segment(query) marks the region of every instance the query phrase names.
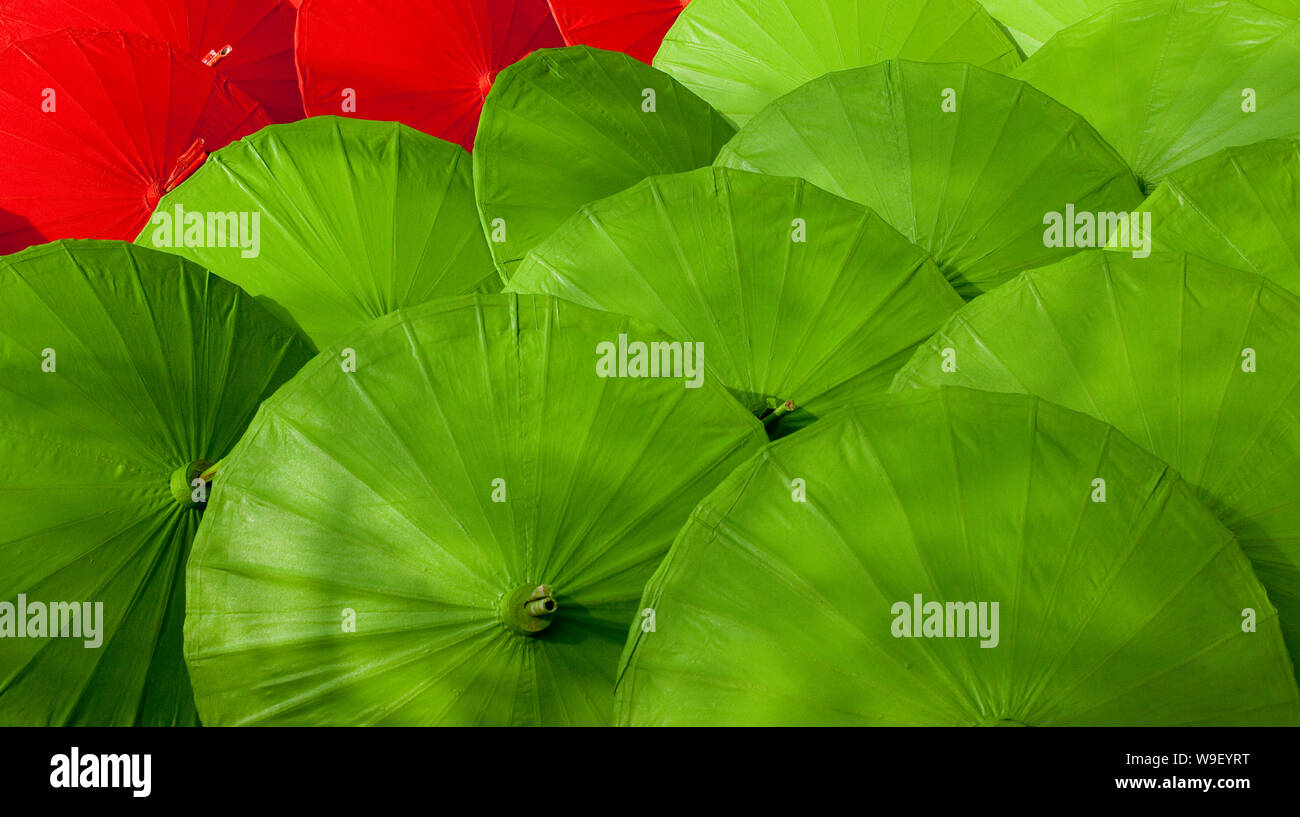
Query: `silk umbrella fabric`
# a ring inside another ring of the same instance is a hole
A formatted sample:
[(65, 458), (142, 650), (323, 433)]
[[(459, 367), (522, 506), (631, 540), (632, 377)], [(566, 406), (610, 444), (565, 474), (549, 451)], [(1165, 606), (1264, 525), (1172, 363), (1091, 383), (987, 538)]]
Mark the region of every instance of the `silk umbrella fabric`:
[(690, 0), (620, 0), (614, 4), (607, 0), (547, 0), (566, 45), (587, 45), (607, 50), (624, 52), (643, 62), (651, 63), (665, 35)]
[(1172, 172), (1138, 210), (1149, 214), (1153, 249), (1186, 252), (1228, 266), (1261, 273), (1292, 292), (1300, 295), (1300, 140), (1266, 140), (1252, 145), (1229, 148)]
[(384, 318), (322, 355), (266, 404), (235, 453), (228, 458), (187, 570), (186, 655), (204, 724), (597, 725), (610, 722), (615, 668), (642, 586), (697, 502), (765, 441), (761, 426), (709, 377), (640, 376), (632, 365), (600, 371), (601, 349), (670, 341), (659, 332), (632, 320), (545, 297), (481, 295), (434, 302)]
[(232, 449), (262, 401), (311, 357), (307, 345), (236, 288), (185, 260), (120, 242), (64, 241), (0, 258), (0, 299), (6, 314), (0, 326), (0, 599), (8, 609), (0, 618), (0, 725), (196, 725), (193, 694), (182, 658), (185, 564), (207, 490), (197, 476)]
[(839, 405), (885, 388), (916, 347), (963, 303), (927, 255), (871, 211), (799, 180), (706, 167), (693, 172), (653, 178), (611, 198), (588, 205), (527, 257), (509, 288), (545, 293), (648, 321), (675, 337), (704, 344), (706, 365), (748, 410), (769, 419), (774, 436), (796, 430)]
[[(177, 253), (196, 261), (250, 292), (283, 321), (299, 328), (321, 349), (377, 317), (440, 297), (501, 289), (472, 198), (470, 156), (460, 147), (397, 123), (315, 116), (295, 124), (271, 126), (214, 154), (200, 171), (163, 199), (136, 243)], [(191, 227), (230, 216), (223, 240), (209, 242), (206, 228), (191, 235)]]
[(620, 192), (649, 176), (686, 171), (709, 165), (735, 131), (711, 106), (667, 75), (622, 54), (583, 47), (539, 51), (503, 72), (485, 105), (474, 156), (476, 197), (485, 232), (502, 278), (508, 282), (521, 259), (583, 205)]
[(0, 209), (11, 216), (0, 215), (0, 253), (11, 253), (31, 245), (58, 238), (133, 239), (147, 221), (159, 199), (201, 165), (207, 154), (271, 122), (263, 108), (213, 69), (161, 42), (119, 32), (68, 31), (14, 43), (0, 53)]
[(777, 98), (822, 75), (897, 58), (935, 62), (964, 62), (998, 71), (1010, 71), (1022, 62), (1014, 44), (975, 0), (823, 0), (694, 0), (683, 12), (666, 36), (653, 64), (701, 96), (739, 127)]
[(498, 72), (538, 48), (561, 47), (564, 43), (544, 0), (305, 0), (298, 10), (297, 59), (300, 84), (307, 112), (312, 115), (330, 114), (398, 121), (472, 150), (480, 112)]
[(250, 97), (260, 103), (275, 122), (289, 122), (304, 117), (293, 55), (295, 12), (283, 0), (0, 0), (0, 49), (14, 41), (47, 34), (70, 27), (97, 30), (119, 30), (155, 39), (214, 67)]
[[(979, 0), (991, 16), (1011, 34), (1025, 56), (1033, 54), (1058, 31), (1106, 10), (1118, 4), (1116, 0)], [(1300, 17), (1300, 3), (1295, 0), (1256, 0), (1255, 5), (1287, 17)]]
[(701, 504), (648, 584), (640, 606), (653, 614), (653, 628), (634, 622), (618, 683), (618, 723), (626, 725), (1294, 725), (1300, 722), (1300, 696), (1273, 608), (1234, 539), (1169, 467), (1097, 420), (1027, 396), (948, 389), (874, 397), (773, 445), (728, 478)]
[(1034, 394), (1101, 419), (1179, 470), (1207, 506), (1233, 531), (1276, 606), (1293, 657), (1300, 658), (1300, 440), (1300, 419), (1296, 412), (1300, 373), (1291, 362), (1300, 343), (1300, 299), (1266, 278), (1179, 253), (1154, 253), (1145, 259), (1128, 253), (1092, 251), (1040, 270), (1032, 271), (960, 310), (897, 375), (895, 390), (949, 385)]
[(1077, 251), (1072, 243), (1049, 241), (1044, 224), (1069, 212), (1128, 212), (1143, 200), (1138, 182), (1119, 154), (1079, 115), (1019, 80), (968, 65), (923, 63), (899, 60), (827, 75), (785, 96), (754, 118), (718, 155), (717, 165), (771, 174), (803, 177), (820, 187), (870, 207), (912, 241), (930, 252), (959, 293), (971, 298), (1029, 269), (1046, 264)]
[(1300, 135), (1300, 20), (1269, 12), (1251, 3), (1234, 0), (1141, 0), (1114, 6), (1059, 33), (1014, 73), (1086, 118), (1125, 159), (1149, 192), (1170, 172), (1228, 147)]

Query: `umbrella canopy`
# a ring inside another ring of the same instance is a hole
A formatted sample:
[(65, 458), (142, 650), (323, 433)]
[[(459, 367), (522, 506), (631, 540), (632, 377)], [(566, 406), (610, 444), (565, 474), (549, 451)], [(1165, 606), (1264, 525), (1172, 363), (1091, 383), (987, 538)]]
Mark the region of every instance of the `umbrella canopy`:
[(526, 259), (509, 286), (513, 290), (549, 293), (586, 305), (639, 317), (678, 338), (704, 343), (707, 366), (750, 412), (771, 418), (774, 433), (788, 432), (860, 394), (883, 391), (912, 352), (962, 304), (929, 257), (868, 209), (825, 192), (804, 181), (716, 168), (706, 168), (683, 174), (652, 178), (628, 191), (584, 208)]
[(499, 71), (536, 49), (564, 45), (544, 0), (303, 0), (298, 11), (297, 60), (301, 88), (307, 112), (312, 115), (331, 114), (398, 121), (471, 149), (483, 103)]
[[(980, 0), (985, 9), (1010, 33), (1024, 54), (1031, 55), (1060, 30), (1116, 5), (1118, 0)], [(1285, 16), (1300, 17), (1300, 3), (1295, 0), (1254, 0), (1256, 5)]]
[(1124, 157), (1149, 190), (1172, 171), (1227, 147), (1273, 138), (1300, 135), (1300, 22), (1236, 0), (1144, 0), (1116, 5), (1061, 32), (1014, 73), (1086, 118)]
[(13, 215), (0, 221), (0, 253), (9, 253), (50, 239), (71, 238), (133, 239), (146, 222), (158, 199), (201, 164), (207, 153), (271, 123), (263, 109), (212, 69), (158, 41), (118, 32), (91, 32), (70, 30), (14, 44), (0, 52), (0, 207)]
[(1244, 147), (1231, 147), (1169, 174), (1139, 210), (1151, 213), (1153, 247), (1158, 250), (1184, 251), (1232, 267), (1264, 274), (1293, 293), (1300, 293), (1300, 140), (1268, 140)]
[(319, 358), (269, 401), (221, 472), (220, 484), (189, 563), (185, 653), (204, 724), (604, 724), (611, 716), (616, 665), (642, 586), (697, 502), (730, 471), (762, 448), (763, 430), (710, 378), (642, 377), (637, 365), (600, 369), (601, 349), (669, 341), (651, 328), (625, 318), (544, 297), (481, 295), (436, 302), (389, 316)]
[(668, 76), (625, 55), (583, 47), (539, 51), (501, 74), (485, 105), (474, 157), (475, 189), (483, 223), (501, 274), (507, 281), (522, 258), (583, 205), (621, 191), (652, 175), (681, 172), (709, 165), (735, 130), (711, 107)]
[(71, 27), (95, 30), (121, 30), (167, 43), (186, 55), (208, 63), (263, 107), (272, 119), (283, 123), (303, 118), (303, 108), (293, 56), (294, 10), (280, 0), (91, 0), (0, 0), (0, 49), (18, 40), (36, 37)]
[(1300, 423), (1293, 409), (1300, 392), (1300, 374), (1289, 364), (1300, 341), (1300, 299), (1267, 279), (1177, 253), (1156, 253), (1145, 259), (1109, 252), (1091, 252), (1025, 275), (961, 310), (898, 374), (896, 389), (951, 384), (1000, 391), (1027, 392), (1090, 414), (1110, 424), (1178, 470), (1237, 537), (1277, 607), (1293, 655), (1300, 656), (1300, 462)]
[(759, 172), (802, 177), (827, 190), (871, 207), (905, 236), (930, 252), (958, 291), (970, 298), (1014, 276), (1017, 272), (1056, 261), (1078, 248), (1046, 240), (1045, 220), (1052, 214), (1128, 211), (1143, 201), (1137, 181), (1116, 152), (1081, 117), (1020, 81), (967, 65), (937, 65), (899, 60), (824, 76), (779, 100), (752, 121), (721, 151), (716, 164)]
[(705, 99), (740, 127), (770, 103), (808, 81), (828, 73), (868, 65), (898, 57), (931, 62), (965, 62), (999, 71), (1010, 71), (1022, 62), (1012, 41), (974, 0), (932, 0), (910, 3), (881, 0), (694, 0), (683, 12), (665, 37), (654, 63)]
[[(1171, 470), (1103, 423), (1030, 397), (955, 390), (880, 396), (775, 444), (732, 475), (700, 505), (649, 583), (641, 603), (654, 627), (634, 623), (618, 686), (618, 719), (628, 725), (1132, 725), (1300, 723), (1300, 698), (1271, 603), (1233, 539)], [(1242, 626), (1245, 608), (1255, 611), (1250, 632)], [(1104, 502), (1095, 501), (1097, 480), (1105, 480)]]
[[(479, 224), (472, 191), (470, 157), (462, 148), (396, 123), (316, 116), (298, 123), (269, 127), (214, 154), (192, 178), (162, 199), (152, 220), (139, 235), (137, 244), (183, 254), (257, 296), (274, 314), (303, 330), (320, 349), (378, 316), (439, 297), (501, 288)], [(205, 229), (195, 242), (180, 230), (194, 217), (207, 225), (215, 217), (229, 218), (224, 242)], [(237, 222), (240, 241), (233, 238)]]
[(604, 0), (547, 0), (565, 43), (572, 45), (588, 45), (604, 49), (623, 52), (649, 64), (660, 46), (665, 35), (690, 0), (621, 0), (616, 5)]
[(306, 344), (237, 289), (185, 260), (118, 242), (77, 241), (40, 246), (0, 260), (0, 300), (6, 307), (0, 334), (0, 634), (0, 721), (2, 725), (193, 725), (198, 722), (182, 654), (185, 561), (202, 512), (195, 477), (230, 452), (262, 401), (311, 357)]

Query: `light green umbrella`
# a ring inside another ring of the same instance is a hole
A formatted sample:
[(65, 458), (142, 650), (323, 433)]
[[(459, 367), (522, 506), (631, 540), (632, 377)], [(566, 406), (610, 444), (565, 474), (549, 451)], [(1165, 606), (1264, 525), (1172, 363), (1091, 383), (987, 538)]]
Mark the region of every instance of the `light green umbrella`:
[(874, 398), (774, 444), (737, 471), (702, 502), (645, 589), (642, 619), (633, 624), (617, 687), (619, 723), (631, 725), (1130, 725), (1300, 723), (1300, 699), (1274, 610), (1237, 544), (1174, 472), (1112, 429), (1087, 417), (1026, 396), (948, 389)]
[(1300, 299), (1265, 278), (1176, 253), (1156, 253), (1145, 259), (1112, 252), (1091, 252), (1025, 275), (959, 311), (898, 375), (895, 388), (957, 385), (1000, 391), (1029, 392), (1106, 421), (1178, 470), (1239, 540), (1280, 613), (1282, 626), (1294, 656), (1300, 648), (1300, 414), (1300, 371), (1291, 363), (1300, 344)]
[[(761, 427), (712, 379), (689, 380), (638, 366), (638, 344), (669, 342), (660, 333), (630, 319), (543, 297), (486, 294), (435, 302), (382, 319), (318, 358), (267, 403), (226, 465), (189, 565), (185, 641), (199, 711), (207, 724), (604, 724), (610, 719), (618, 657), (645, 581), (698, 501), (766, 441)], [(600, 368), (610, 348), (621, 365)]]
[(196, 174), (162, 199), (136, 243), (182, 255), (205, 266), (254, 295), (283, 320), (301, 328), (319, 349), (378, 316), (439, 297), (501, 288), (478, 224), (472, 189), (470, 156), (462, 148), (399, 124), (325, 116), (266, 128), (213, 154)]
[(590, 306), (635, 316), (660, 327), (674, 337), (703, 343), (708, 369), (752, 412), (768, 417), (774, 434), (788, 432), (858, 395), (885, 390), (897, 369), (962, 303), (927, 255), (868, 209), (825, 192), (804, 181), (717, 168), (650, 179), (625, 192), (583, 208), (521, 264), (509, 288), (551, 294)]
[(583, 205), (618, 192), (652, 175), (686, 171), (711, 164), (719, 149), (734, 135), (734, 128), (700, 98), (667, 75), (627, 55), (585, 47), (541, 50), (501, 72), (486, 100), (474, 151), (475, 190), (483, 226), (502, 277), (508, 281), (521, 258)]
[(1014, 73), (1085, 117), (1119, 151), (1150, 191), (1170, 172), (1229, 146), (1300, 134), (1300, 21), (1236, 0), (1142, 0), (1119, 4), (1062, 31)]
[[(1116, 0), (979, 0), (992, 17), (1010, 33), (1024, 54), (1031, 55), (1058, 31), (1092, 16), (1117, 4)], [(1295, 0), (1255, 0), (1255, 5), (1292, 18), (1300, 17), (1300, 3)]]
[(666, 36), (653, 64), (692, 89), (740, 127), (775, 99), (824, 74), (898, 58), (936, 62), (964, 62), (998, 71), (1010, 71), (1022, 62), (1014, 44), (975, 0), (921, 0), (914, 2), (880, 0), (694, 0), (684, 10)]
[(1047, 241), (1045, 224), (1050, 214), (1129, 211), (1143, 200), (1136, 181), (1116, 152), (1078, 115), (1018, 80), (967, 65), (936, 65), (899, 60), (825, 76), (780, 99), (753, 120), (722, 150), (717, 165), (805, 178), (820, 187), (870, 207), (911, 240), (930, 252), (959, 292), (970, 298), (1028, 268), (1053, 262), (1078, 249)]
[(197, 725), (192, 691), (182, 658), (185, 563), (210, 485), (198, 479), (231, 450), (263, 400), (310, 358), (307, 344), (237, 288), (183, 259), (120, 242), (62, 241), (0, 258), (0, 464), (0, 725)]
[(1154, 250), (1185, 251), (1225, 265), (1263, 274), (1294, 293), (1300, 293), (1300, 140), (1268, 140), (1248, 146), (1228, 148), (1171, 173), (1138, 210), (1150, 213)]

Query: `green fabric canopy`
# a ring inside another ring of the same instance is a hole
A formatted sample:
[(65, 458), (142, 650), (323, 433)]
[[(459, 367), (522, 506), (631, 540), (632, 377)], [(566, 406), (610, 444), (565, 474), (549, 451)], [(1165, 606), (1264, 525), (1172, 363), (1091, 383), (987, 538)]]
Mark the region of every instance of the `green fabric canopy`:
[(438, 301), (385, 318), (318, 358), (267, 403), (226, 464), (189, 564), (185, 651), (200, 713), (207, 724), (607, 724), (617, 661), (645, 581), (698, 501), (766, 441), (761, 426), (707, 376), (693, 387), (681, 377), (648, 377), (634, 364), (601, 373), (603, 347), (668, 342), (659, 332), (629, 319), (545, 297), (484, 295)]
[(1119, 151), (1149, 191), (1170, 172), (1229, 146), (1300, 134), (1300, 22), (1237, 0), (1142, 0), (1119, 4), (1062, 31), (1014, 73), (1086, 118)]
[(1107, 425), (1030, 397), (949, 389), (878, 396), (772, 445), (728, 478), (700, 505), (647, 586), (640, 606), (652, 612), (633, 625), (618, 684), (618, 720), (625, 725), (1081, 725), (1300, 724), (1300, 697), (1272, 606), (1237, 544), (1175, 473)]
[(486, 101), (474, 151), (475, 190), (483, 226), (500, 273), (508, 281), (522, 257), (582, 206), (618, 192), (652, 175), (686, 171), (711, 164), (719, 149), (734, 135), (734, 128), (700, 98), (667, 75), (627, 55), (585, 47), (541, 50), (501, 72)]
[(907, 3), (880, 0), (694, 0), (684, 10), (666, 36), (653, 65), (672, 75), (741, 127), (775, 99), (824, 74), (898, 58), (935, 62), (964, 62), (998, 71), (1010, 71), (1022, 62), (1014, 44), (975, 0), (921, 0)]
[(1205, 502), (1236, 535), (1275, 604), (1294, 656), (1300, 656), (1300, 459), (1300, 371), (1291, 363), (1300, 344), (1300, 299), (1265, 278), (1176, 253), (1156, 253), (1145, 259), (1112, 252), (1090, 252), (1024, 276), (960, 310), (897, 376), (896, 388), (956, 385), (1000, 391), (1027, 392), (1090, 414), (1108, 423), (1177, 469)]
[(1053, 262), (1076, 250), (1045, 242), (1045, 218), (1048, 213), (1129, 211), (1143, 200), (1138, 184), (1117, 153), (1078, 115), (1018, 80), (967, 65), (936, 65), (899, 60), (825, 76), (780, 99), (753, 120), (719, 154), (717, 165), (780, 175), (800, 176), (827, 190), (869, 206), (910, 239), (931, 253), (959, 292), (970, 298), (1024, 270)]
[[(279, 318), (300, 328), (320, 349), (377, 317), (439, 297), (501, 289), (479, 225), (472, 190), (470, 157), (462, 148), (396, 123), (326, 116), (270, 127), (214, 153), (196, 174), (160, 201), (152, 221), (135, 243), (189, 257), (256, 296)], [(222, 222), (221, 214), (236, 218)]]
[(825, 192), (804, 181), (717, 168), (706, 169), (650, 179), (625, 192), (586, 207), (528, 256), (511, 282), (510, 289), (553, 294), (585, 305), (639, 317), (676, 337), (704, 343), (707, 367), (752, 412), (781, 411), (788, 400), (799, 410), (782, 418), (773, 413), (773, 434), (788, 431), (861, 394), (883, 391), (914, 349), (962, 304), (929, 257), (868, 209)]
[[(992, 17), (1010, 33), (1023, 53), (1030, 56), (1058, 31), (1117, 5), (1117, 0), (980, 0)], [(1295, 0), (1253, 0), (1258, 6), (1292, 18), (1300, 17), (1300, 3)]]
[(183, 571), (207, 487), (192, 480), (232, 449), (262, 401), (311, 357), (306, 342), (271, 317), (246, 294), (185, 260), (119, 242), (63, 241), (0, 258), (0, 301), (5, 307), (0, 329), (0, 699), (0, 725), (196, 725), (195, 705), (182, 657)]
[(1268, 140), (1244, 147), (1231, 147), (1171, 173), (1138, 210), (1151, 213), (1154, 249), (1180, 251), (1204, 257), (1217, 263), (1263, 274), (1294, 293), (1300, 293), (1300, 140)]

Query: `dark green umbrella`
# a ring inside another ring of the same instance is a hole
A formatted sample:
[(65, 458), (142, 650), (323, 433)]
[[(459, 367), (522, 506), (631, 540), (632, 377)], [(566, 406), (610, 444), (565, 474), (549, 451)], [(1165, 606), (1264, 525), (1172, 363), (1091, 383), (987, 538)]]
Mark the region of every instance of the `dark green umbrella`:
[(698, 500), (764, 443), (763, 428), (700, 369), (698, 381), (634, 362), (669, 339), (637, 321), (544, 297), (496, 295), (438, 301), (384, 318), (320, 357), (268, 402), (226, 465), (189, 565), (185, 650), (200, 713), (207, 724), (603, 724), (610, 719), (615, 666), (645, 581)]
[(5, 307), (0, 332), (0, 636), (0, 725), (195, 725), (197, 721), (191, 688), (182, 658), (185, 563), (209, 486), (199, 478), (232, 449), (262, 401), (311, 357), (307, 344), (237, 288), (180, 258), (118, 242), (62, 241), (0, 259), (0, 301)]
[(486, 101), (474, 149), (475, 191), (485, 233), (502, 278), (509, 280), (521, 259), (582, 206), (630, 187), (648, 176), (686, 171), (711, 164), (719, 149), (734, 135), (734, 128), (700, 98), (667, 75), (627, 55), (585, 47), (540, 50), (500, 73)]

